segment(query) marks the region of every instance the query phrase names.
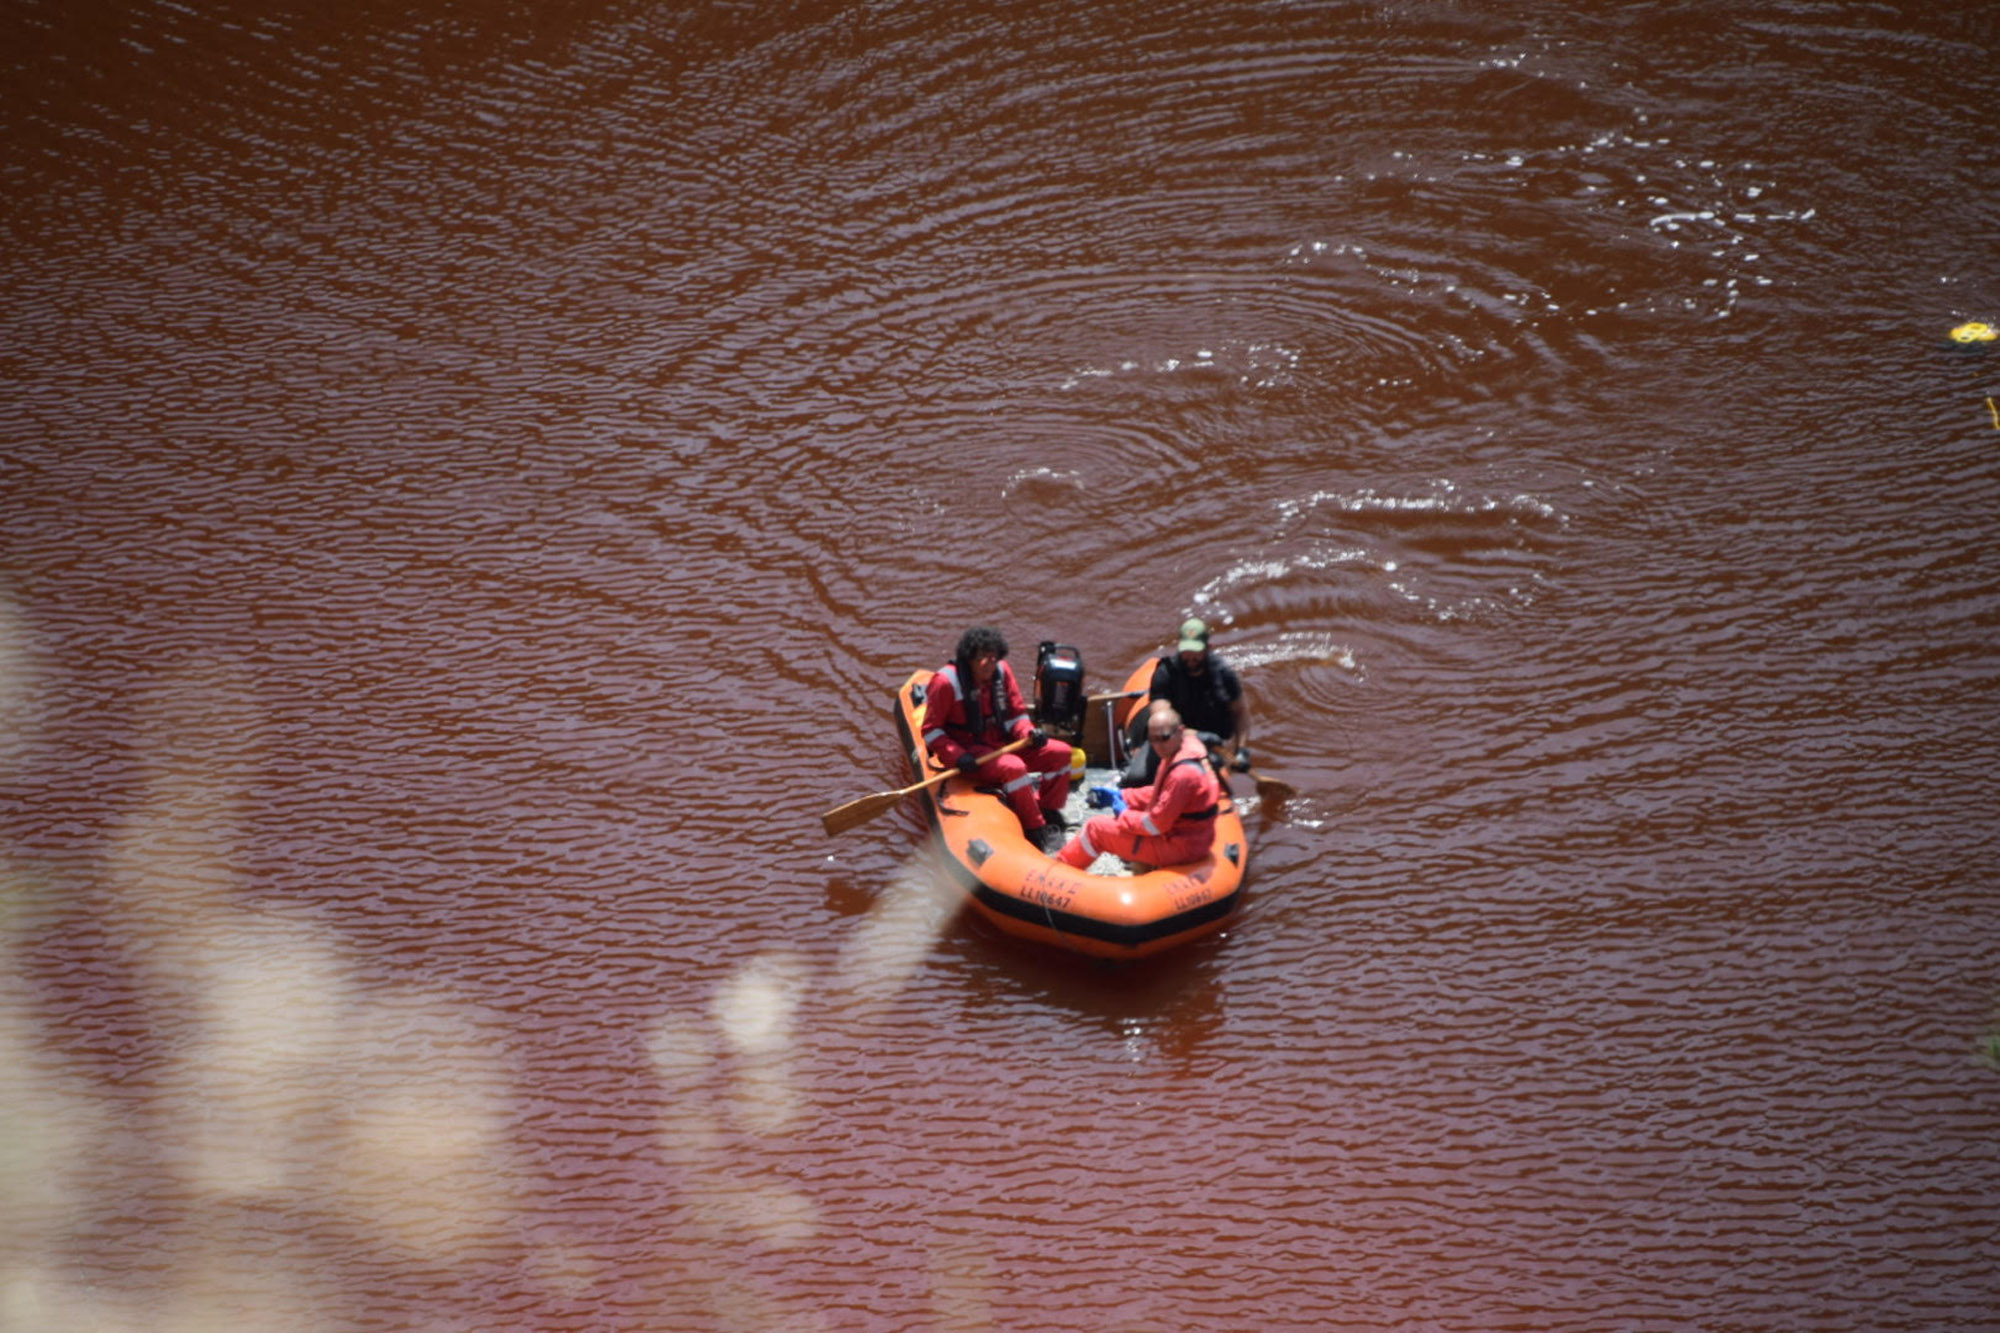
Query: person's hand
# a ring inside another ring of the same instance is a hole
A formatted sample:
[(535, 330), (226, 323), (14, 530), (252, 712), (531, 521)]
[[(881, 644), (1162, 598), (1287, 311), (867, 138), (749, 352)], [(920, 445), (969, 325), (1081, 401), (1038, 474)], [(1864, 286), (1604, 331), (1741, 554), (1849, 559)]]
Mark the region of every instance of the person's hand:
[(1126, 808), (1126, 801), (1121, 791), (1115, 787), (1104, 785), (1090, 787), (1085, 800), (1091, 808), (1110, 809), (1115, 813), (1123, 813)]
[(1046, 732), (1041, 727), (1033, 727), (1028, 734), (1030, 748), (1039, 748), (1045, 744), (1047, 740)]
[(970, 775), (980, 766), (980, 760), (977, 756), (967, 753), (960, 756), (956, 761), (956, 767), (961, 774)]
[(1247, 745), (1238, 747), (1235, 751), (1232, 766), (1233, 770), (1237, 772), (1248, 772), (1252, 766), (1251, 756)]

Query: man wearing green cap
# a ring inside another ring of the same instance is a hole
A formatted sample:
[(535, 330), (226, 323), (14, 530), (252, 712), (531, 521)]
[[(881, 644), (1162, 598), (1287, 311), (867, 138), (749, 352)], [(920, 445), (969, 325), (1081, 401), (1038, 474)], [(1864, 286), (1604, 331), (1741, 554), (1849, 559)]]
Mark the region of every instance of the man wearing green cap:
[[(1189, 731), (1200, 734), (1212, 749), (1221, 749), (1233, 756), (1231, 766), (1239, 772), (1250, 769), (1248, 710), (1239, 676), (1209, 647), (1210, 629), (1202, 619), (1190, 617), (1181, 624), (1176, 654), (1160, 656), (1150, 684), (1148, 707), (1135, 715), (1133, 737), (1144, 735), (1148, 717), (1167, 709), (1179, 714)], [(1148, 786), (1154, 781), (1159, 760), (1152, 747), (1133, 740), (1134, 754), (1120, 783), (1121, 787)]]

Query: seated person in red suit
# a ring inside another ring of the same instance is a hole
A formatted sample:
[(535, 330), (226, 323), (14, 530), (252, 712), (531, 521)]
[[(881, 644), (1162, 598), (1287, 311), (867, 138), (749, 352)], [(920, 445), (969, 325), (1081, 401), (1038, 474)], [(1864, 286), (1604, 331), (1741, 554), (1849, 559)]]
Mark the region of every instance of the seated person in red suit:
[(1103, 851), (1153, 867), (1195, 861), (1205, 857), (1213, 843), (1221, 783), (1210, 763), (1206, 744), (1185, 726), (1177, 712), (1167, 707), (1154, 710), (1147, 718), (1147, 741), (1159, 759), (1158, 779), (1153, 785), (1126, 789), (1093, 788), (1093, 804), (1107, 804), (1114, 813), (1092, 817), (1058, 854), (1058, 859), (1079, 870), (1089, 867)]
[[(998, 629), (977, 625), (961, 635), (953, 661), (936, 671), (927, 686), (922, 727), (923, 743), (941, 765), (954, 766), (982, 785), (997, 785), (1020, 820), (1028, 839), (1046, 854), (1060, 846), (1065, 826), (1061, 812), (1070, 789), (1071, 746), (1049, 738), (1034, 726), (1014, 674), (1005, 660), (1009, 649)], [(1029, 747), (988, 761), (984, 756), (1013, 738), (1030, 737)]]

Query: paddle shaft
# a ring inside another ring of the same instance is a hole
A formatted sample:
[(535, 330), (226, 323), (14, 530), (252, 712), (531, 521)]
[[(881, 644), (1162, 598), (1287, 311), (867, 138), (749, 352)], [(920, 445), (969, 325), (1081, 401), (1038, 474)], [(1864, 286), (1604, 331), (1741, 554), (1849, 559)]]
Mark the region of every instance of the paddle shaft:
[[(953, 766), (909, 786), (897, 790), (895, 794), (900, 797), (927, 788), (953, 776), (961, 776), (960, 770)], [(999, 748), (978, 757), (981, 766), (994, 759), (1021, 750), (1029, 744), (1032, 737), (1021, 737)]]
[[(829, 811), (822, 816), (823, 827), (828, 834), (837, 834), (871, 820), (897, 805), (904, 797), (959, 775), (959, 771), (955, 766), (902, 788), (862, 797)], [(1027, 746), (1031, 738), (1024, 737), (979, 757), (982, 764), (1000, 756), (1012, 753)]]

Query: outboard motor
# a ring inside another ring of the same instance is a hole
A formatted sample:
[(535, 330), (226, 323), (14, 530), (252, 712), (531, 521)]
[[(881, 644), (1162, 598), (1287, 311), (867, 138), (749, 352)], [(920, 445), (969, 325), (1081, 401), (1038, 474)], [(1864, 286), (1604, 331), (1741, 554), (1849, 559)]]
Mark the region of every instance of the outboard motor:
[(1043, 640), (1039, 645), (1035, 677), (1035, 721), (1045, 730), (1072, 741), (1080, 737), (1086, 706), (1086, 697), (1083, 684), (1084, 665), (1080, 649)]

